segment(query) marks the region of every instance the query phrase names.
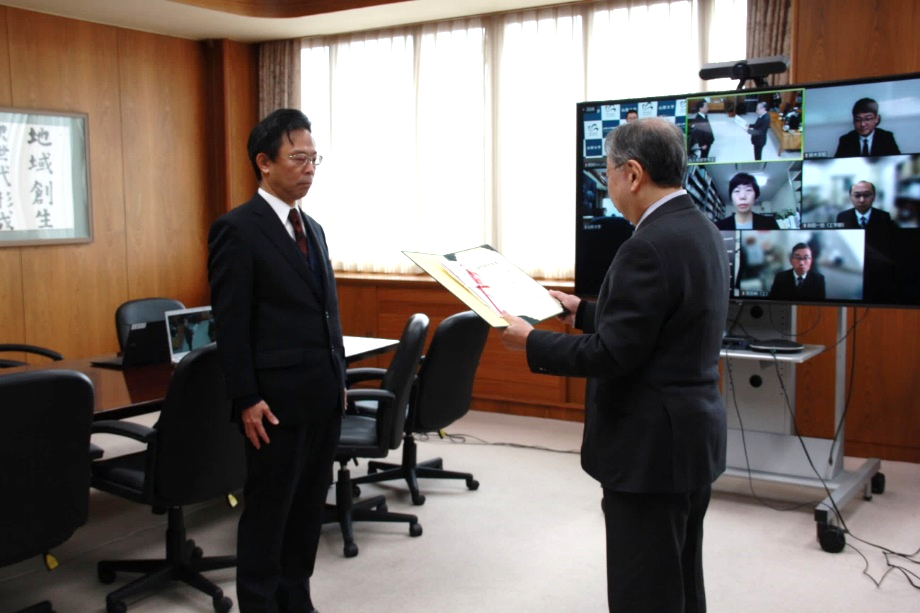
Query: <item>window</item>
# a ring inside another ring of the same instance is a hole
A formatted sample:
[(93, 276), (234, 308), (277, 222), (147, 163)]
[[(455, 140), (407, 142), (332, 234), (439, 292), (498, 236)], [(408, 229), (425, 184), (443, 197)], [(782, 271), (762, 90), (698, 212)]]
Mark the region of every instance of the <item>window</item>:
[(574, 265), (575, 145), (575, 104), (583, 100), (686, 92), (704, 89), (697, 75), (701, 63), (744, 58), (746, 6), (745, 0), (695, 0), (663, 2), (597, 2), (421, 25), (381, 31), (304, 40), (302, 50), (302, 102), (324, 161), (305, 208), (324, 226), (336, 270), (363, 272), (415, 272), (414, 264), (402, 255), (401, 250), (444, 253), (488, 243), (535, 277), (572, 278)]

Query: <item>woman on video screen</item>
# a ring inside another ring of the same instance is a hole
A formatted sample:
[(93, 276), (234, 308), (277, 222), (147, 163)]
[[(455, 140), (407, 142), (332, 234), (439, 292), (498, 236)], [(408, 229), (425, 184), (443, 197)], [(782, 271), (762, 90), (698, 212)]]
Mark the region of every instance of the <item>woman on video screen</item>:
[(746, 229), (761, 230), (769, 230), (780, 229), (775, 219), (771, 217), (754, 213), (753, 209), (760, 194), (760, 190), (755, 178), (750, 174), (741, 172), (734, 175), (729, 184), (729, 191), (735, 211), (734, 214), (716, 222), (716, 226), (721, 230), (742, 230)]

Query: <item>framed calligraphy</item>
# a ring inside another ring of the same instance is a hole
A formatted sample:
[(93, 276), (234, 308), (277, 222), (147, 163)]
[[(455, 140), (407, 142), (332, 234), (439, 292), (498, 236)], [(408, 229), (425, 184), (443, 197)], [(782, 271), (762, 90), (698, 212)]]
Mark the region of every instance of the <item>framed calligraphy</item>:
[(87, 114), (0, 108), (0, 247), (71, 243), (92, 242), (92, 224), (87, 125)]

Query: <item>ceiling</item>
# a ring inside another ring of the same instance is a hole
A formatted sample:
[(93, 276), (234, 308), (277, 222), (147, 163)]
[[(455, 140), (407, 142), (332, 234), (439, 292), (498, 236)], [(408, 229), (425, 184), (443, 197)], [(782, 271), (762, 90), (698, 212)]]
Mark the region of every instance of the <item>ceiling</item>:
[[(268, 2), (262, 0), (99, 0), (0, 0), (1, 5), (125, 28), (195, 40), (228, 39), (243, 42), (258, 42), (374, 29), (392, 26), (571, 2), (567, 0), (380, 0), (380, 5), (348, 10), (336, 10), (301, 17), (279, 18), (249, 17), (239, 12), (250, 12), (260, 3), (276, 5), (300, 5), (301, 11), (283, 6), (285, 14), (305, 14), (309, 12), (326, 11), (336, 7), (373, 4), (373, 0), (334, 1), (298, 0)], [(224, 6), (222, 10), (203, 8), (199, 5)]]

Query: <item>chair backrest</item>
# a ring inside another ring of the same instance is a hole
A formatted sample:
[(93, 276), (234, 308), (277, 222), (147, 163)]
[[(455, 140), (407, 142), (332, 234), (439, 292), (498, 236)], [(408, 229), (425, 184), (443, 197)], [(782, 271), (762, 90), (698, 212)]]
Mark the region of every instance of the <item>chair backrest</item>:
[(185, 505), (212, 499), (241, 488), (245, 481), (246, 469), (244, 440), (238, 425), (231, 421), (231, 406), (225, 392), (224, 379), (215, 343), (191, 351), (175, 368), (157, 423), (156, 466), (156, 481), (153, 485), (154, 496), (167, 505)]
[(3, 426), (0, 430), (0, 466), (4, 472), (0, 521), (0, 565), (11, 564), (45, 552), (67, 540), (77, 528), (86, 522), (88, 513), (90, 474), (90, 431), (94, 409), (93, 385), (85, 374), (67, 370), (51, 370), (0, 375), (0, 409)]
[(388, 449), (397, 449), (401, 443), (409, 400), (414, 384), (426, 338), (430, 319), (425, 314), (414, 314), (409, 318), (401, 336), (398, 346), (382, 380), (380, 388), (391, 392), (396, 396), (392, 406), (379, 410), (377, 415), (378, 427), (378, 440), (388, 443)]
[(164, 313), (169, 310), (185, 309), (185, 305), (181, 301), (167, 298), (144, 298), (125, 302), (118, 307), (115, 314), (115, 321), (119, 345), (119, 349), (123, 352), (131, 325), (151, 321), (164, 319)]
[(427, 352), (422, 360), (416, 388), (411, 399), (407, 428), (413, 432), (431, 432), (446, 427), (467, 413), (471, 402), (474, 379), (491, 327), (471, 310), (452, 315), (443, 320), (435, 331)]

